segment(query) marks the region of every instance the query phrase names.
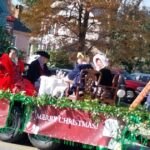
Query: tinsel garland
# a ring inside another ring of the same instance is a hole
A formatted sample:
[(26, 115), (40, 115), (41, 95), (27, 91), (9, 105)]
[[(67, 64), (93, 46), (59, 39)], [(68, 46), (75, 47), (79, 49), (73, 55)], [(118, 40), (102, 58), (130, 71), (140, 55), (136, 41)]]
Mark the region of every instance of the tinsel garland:
[[(62, 108), (66, 108), (70, 107), (70, 108), (82, 110), (91, 112), (92, 116), (95, 121), (100, 121), (98, 115), (99, 117), (99, 113), (101, 113), (107, 118), (113, 117), (122, 120), (126, 125), (123, 129), (120, 135), (118, 135), (117, 140), (118, 141), (122, 143), (122, 146), (126, 141), (132, 143), (137, 142), (141, 143), (144, 145), (148, 144), (147, 143), (147, 135), (141, 135), (141, 129), (144, 129), (144, 132), (150, 132), (150, 113), (146, 111), (145, 111), (143, 107), (138, 107), (138, 109), (131, 111), (130, 112), (128, 107), (122, 107), (112, 106), (100, 103), (99, 100), (95, 99), (93, 100), (86, 98), (82, 101), (77, 101), (79, 100), (73, 101), (66, 99), (68, 98), (63, 98), (59, 99), (46, 95), (45, 95), (38, 97), (33, 97), (27, 96), (22, 92), (14, 94), (9, 91), (10, 90), (6, 91), (1, 90), (0, 93), (0, 99), (8, 99), (10, 102), (10, 104), (14, 104), (15, 100), (20, 102), (24, 105), (26, 106), (26, 111), (25, 109), (23, 117), (24, 123), (22, 130), (23, 130), (26, 125), (27, 120), (28, 121), (30, 113), (31, 112), (33, 107), (36, 106), (51, 105), (57, 108), (57, 107)], [(148, 136), (150, 136), (149, 133)]]
[(114, 116), (112, 117), (122, 118), (123, 121), (127, 122), (132, 120), (134, 123), (139, 124), (140, 122), (144, 122), (148, 125), (150, 125), (150, 113), (144, 110), (146, 109), (142, 107), (138, 107), (138, 109), (131, 111), (129, 111), (128, 107), (120, 107), (108, 105), (100, 103), (99, 104), (99, 100), (95, 99), (94, 100), (88, 99), (83, 100), (85, 101), (78, 101), (80, 100), (73, 101), (69, 100), (66, 98), (65, 97), (60, 99), (55, 98), (51, 96), (45, 95), (39, 97), (35, 97), (27, 96), (22, 92), (14, 94), (9, 91), (4, 91), (0, 90), (0, 99), (7, 99), (12, 103), (14, 103), (14, 101), (18, 101), (22, 103), (24, 105), (32, 106), (37, 106), (52, 105), (55, 107), (65, 108), (69, 107), (74, 109), (78, 109), (86, 111), (89, 111), (94, 114), (92, 115), (102, 113), (107, 117)]

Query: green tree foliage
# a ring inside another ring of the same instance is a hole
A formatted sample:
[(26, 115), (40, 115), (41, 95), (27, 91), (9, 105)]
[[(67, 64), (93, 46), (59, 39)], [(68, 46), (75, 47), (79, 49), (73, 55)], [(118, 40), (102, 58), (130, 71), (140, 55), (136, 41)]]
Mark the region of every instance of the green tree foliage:
[(37, 2), (39, 0), (17, 0), (19, 1), (26, 4), (27, 6), (31, 6)]
[(12, 41), (12, 37), (7, 31), (4, 27), (0, 27), (0, 54), (1, 54), (10, 46)]
[[(56, 51), (58, 50), (52, 50), (54, 51), (50, 51), (50, 65), (51, 67), (62, 68), (73, 68), (73, 62), (72, 64), (69, 60), (69, 54), (67, 53), (65, 52), (67, 51), (62, 50)], [(64, 56), (65, 53), (67, 54), (65, 55)]]

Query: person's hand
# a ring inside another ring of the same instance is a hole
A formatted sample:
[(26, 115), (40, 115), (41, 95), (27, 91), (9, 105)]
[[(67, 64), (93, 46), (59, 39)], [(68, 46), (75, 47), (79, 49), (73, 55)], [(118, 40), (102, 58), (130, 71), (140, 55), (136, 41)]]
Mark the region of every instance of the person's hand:
[(23, 82), (17, 82), (19, 83), (15, 83), (14, 88), (12, 90), (13, 93), (17, 93), (24, 90), (24, 84), (21, 83)]
[(19, 87), (15, 85), (15, 86), (12, 90), (13, 93), (18, 93), (20, 91)]

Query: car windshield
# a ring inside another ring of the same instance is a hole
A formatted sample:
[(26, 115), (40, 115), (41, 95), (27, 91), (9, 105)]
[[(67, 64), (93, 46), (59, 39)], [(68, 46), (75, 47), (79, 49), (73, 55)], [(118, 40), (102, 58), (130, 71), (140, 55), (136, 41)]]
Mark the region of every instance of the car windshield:
[(150, 76), (144, 76), (140, 78), (140, 80), (146, 82), (150, 81)]
[(138, 73), (133, 73), (130, 75), (134, 78), (136, 79), (134, 80), (140, 80), (138, 81), (146, 82), (150, 81), (150, 74)]
[(132, 75), (127, 72), (125, 70), (122, 74), (126, 81), (127, 80), (135, 80), (135, 77), (131, 76)]

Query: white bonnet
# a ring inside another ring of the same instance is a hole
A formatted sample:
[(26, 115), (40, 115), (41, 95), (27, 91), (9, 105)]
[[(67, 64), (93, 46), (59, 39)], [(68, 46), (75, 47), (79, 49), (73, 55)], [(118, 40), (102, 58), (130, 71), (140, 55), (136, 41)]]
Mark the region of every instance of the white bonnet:
[(93, 62), (95, 66), (96, 67), (97, 67), (96, 62), (97, 59), (100, 59), (103, 65), (103, 67), (108, 67), (109, 63), (109, 59), (106, 57), (107, 56), (101, 53), (98, 54), (96, 54), (93, 58)]

